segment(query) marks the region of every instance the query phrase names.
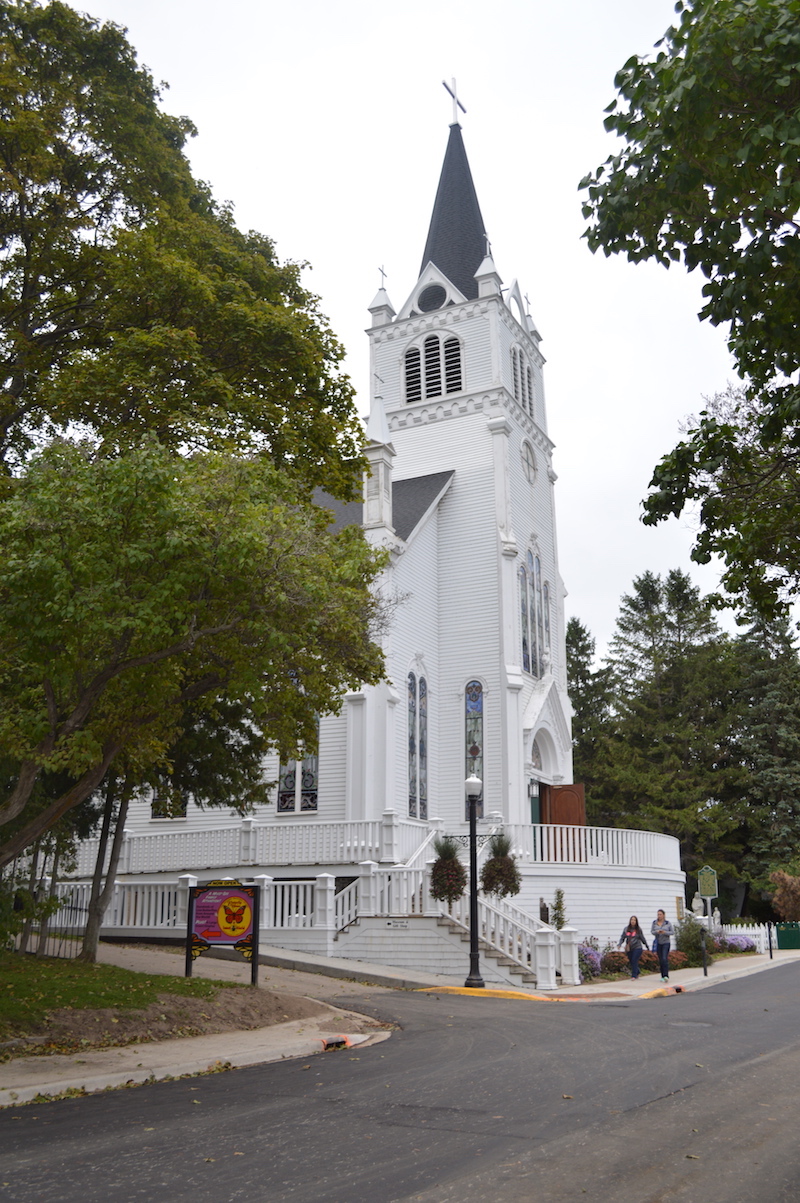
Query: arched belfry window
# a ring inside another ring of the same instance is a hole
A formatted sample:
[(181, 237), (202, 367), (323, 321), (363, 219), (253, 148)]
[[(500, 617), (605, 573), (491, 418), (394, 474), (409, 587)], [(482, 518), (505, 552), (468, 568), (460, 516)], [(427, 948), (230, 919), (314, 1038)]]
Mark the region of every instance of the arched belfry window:
[(428, 792), (427, 787), (428, 767), (427, 744), (428, 693), (426, 677), (416, 675), (413, 671), (408, 673), (408, 777), (409, 817), (427, 819), (428, 805)]
[(405, 355), (405, 391), (407, 404), (462, 391), (463, 383), (461, 345), (457, 338), (431, 335), (424, 340), (421, 349), (415, 346), (408, 349)]
[(513, 395), (518, 404), (533, 417), (533, 374), (524, 352), (519, 347), (512, 347), (510, 352), (511, 358), (511, 375)]
[[(484, 761), (483, 757), (484, 731), (483, 687), (480, 681), (474, 680), (467, 683), (465, 690), (465, 776), (476, 776), (484, 780)], [(477, 802), (477, 817), (483, 817), (483, 792)], [(465, 818), (469, 820), (469, 804), (465, 801)]]
[(541, 561), (539, 557), (529, 550), (524, 563), (518, 568), (519, 582), (522, 664), (523, 670), (538, 678), (542, 677), (549, 662), (550, 641), (549, 587), (542, 579)]

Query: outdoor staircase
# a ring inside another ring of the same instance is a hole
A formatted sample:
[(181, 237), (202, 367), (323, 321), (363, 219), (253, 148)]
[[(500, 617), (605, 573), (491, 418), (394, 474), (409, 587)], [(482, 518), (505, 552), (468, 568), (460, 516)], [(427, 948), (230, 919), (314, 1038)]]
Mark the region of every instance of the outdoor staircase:
[[(523, 965), (509, 957), (503, 952), (481, 937), (478, 941), (478, 946), (482, 956), (493, 961), (500, 968), (506, 971), (505, 975), (519, 978), (521, 984), (526, 985), (536, 984), (536, 975)], [(438, 925), (446, 927), (452, 935), (458, 935), (462, 942), (469, 943), (470, 939), (470, 933), (468, 928), (457, 920), (449, 916), (440, 916), (437, 921)]]

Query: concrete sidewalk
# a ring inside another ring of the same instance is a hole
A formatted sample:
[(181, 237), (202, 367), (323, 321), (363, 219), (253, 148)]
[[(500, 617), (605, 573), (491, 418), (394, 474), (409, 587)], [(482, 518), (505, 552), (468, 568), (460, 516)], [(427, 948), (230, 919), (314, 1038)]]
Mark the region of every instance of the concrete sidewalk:
[[(275, 948), (261, 948), (260, 986), (277, 992), (301, 994), (326, 1003), (328, 1014), (252, 1030), (154, 1042), (66, 1055), (14, 1058), (0, 1065), (0, 1108), (66, 1092), (91, 1092), (132, 1084), (316, 1054), (332, 1047), (367, 1045), (389, 1037), (389, 1032), (372, 1029), (363, 1015), (337, 1008), (338, 1000), (358, 996), (374, 1001), (393, 989), (461, 988), (463, 980), (340, 959), (311, 956)], [(670, 974), (669, 991), (702, 989), (800, 959), (800, 950), (776, 951), (772, 961), (768, 955), (752, 955), (716, 960), (705, 978), (701, 969), (685, 969)], [(180, 949), (101, 944), (99, 960), (147, 973), (182, 974), (183, 954)], [(582, 1001), (658, 997), (667, 992), (655, 974), (631, 981), (592, 983), (551, 992), (546, 998)], [(244, 961), (204, 957), (194, 964), (195, 974), (217, 980), (249, 982), (251, 969)]]

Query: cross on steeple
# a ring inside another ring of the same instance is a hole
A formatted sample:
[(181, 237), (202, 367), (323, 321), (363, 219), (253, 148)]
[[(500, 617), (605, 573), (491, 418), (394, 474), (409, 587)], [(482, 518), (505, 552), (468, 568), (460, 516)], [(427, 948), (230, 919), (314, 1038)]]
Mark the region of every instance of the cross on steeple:
[(378, 269), (381, 276), (381, 288), (385, 288), (385, 279), (387, 274), (382, 266)]
[(446, 90), (452, 98), (453, 104), (453, 119), (452, 124), (458, 124), (458, 109), (460, 108), (462, 112), (466, 114), (466, 110), (462, 102), (458, 99), (456, 87), (456, 81), (454, 77), (451, 81), (452, 87), (448, 85), (443, 79), (442, 83)]

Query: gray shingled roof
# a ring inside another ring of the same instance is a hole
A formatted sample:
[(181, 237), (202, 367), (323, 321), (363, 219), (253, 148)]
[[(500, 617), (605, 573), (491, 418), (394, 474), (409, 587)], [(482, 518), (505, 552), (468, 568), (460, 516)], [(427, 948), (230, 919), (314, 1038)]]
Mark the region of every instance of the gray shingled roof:
[(393, 526), (398, 537), (406, 541), (454, 475), (454, 471), (451, 470), (414, 478), (393, 482), (392, 504)]
[(485, 229), (461, 134), (461, 127), (455, 123), (451, 127), (420, 272), (432, 261), (468, 300), (478, 298), (478, 287), (474, 277), (486, 253), (486, 238)]
[[(399, 538), (406, 541), (453, 477), (454, 471), (450, 470), (393, 482), (392, 503), (394, 529)], [(313, 495), (314, 503), (334, 512), (333, 530), (337, 530), (348, 525), (360, 525), (364, 519), (361, 501), (345, 503), (332, 498), (318, 488)]]

